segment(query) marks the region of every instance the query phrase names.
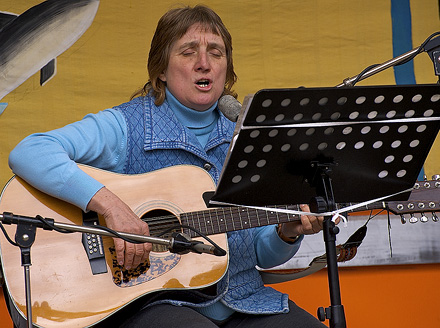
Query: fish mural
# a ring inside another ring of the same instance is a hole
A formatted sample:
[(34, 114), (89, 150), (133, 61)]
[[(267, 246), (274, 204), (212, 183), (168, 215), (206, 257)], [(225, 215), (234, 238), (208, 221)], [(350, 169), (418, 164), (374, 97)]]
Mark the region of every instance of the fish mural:
[[(19, 15), (4, 12), (0, 12), (0, 100), (23, 83), (31, 76), (40, 71), (40, 85), (42, 86), (50, 80), (56, 73), (56, 58), (74, 44), (85, 32), (90, 26), (98, 10), (99, 0), (47, 0), (31, 8)], [(6, 108), (7, 103), (0, 102), (0, 112)]]

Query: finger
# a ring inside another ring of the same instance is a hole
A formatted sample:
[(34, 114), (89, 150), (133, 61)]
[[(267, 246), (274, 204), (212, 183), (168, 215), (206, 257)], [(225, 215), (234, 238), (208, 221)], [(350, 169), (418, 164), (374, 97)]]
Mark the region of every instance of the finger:
[(144, 245), (142, 244), (136, 244), (135, 247), (135, 253), (133, 259), (133, 267), (137, 267), (141, 262), (144, 256), (145, 251), (144, 249)]
[(311, 221), (312, 227), (313, 232), (316, 233), (322, 230), (323, 226), (323, 223), (320, 217), (318, 217), (314, 216), (308, 219)]
[(124, 241), (118, 238), (113, 238), (114, 242), (116, 254), (117, 263), (121, 266), (123, 266), (125, 257), (124, 250), (125, 250)]
[(135, 245), (131, 243), (125, 242), (125, 257), (124, 259), (125, 267), (127, 270), (133, 267), (133, 263), (135, 254)]
[(143, 245), (144, 249), (144, 253), (142, 259), (141, 258), (141, 263), (144, 263), (149, 257), (149, 255), (152, 249), (152, 244), (148, 243), (144, 243)]
[[(303, 214), (301, 215), (300, 216), (301, 222), (304, 233), (312, 228), (311, 225), (311, 223), (307, 215)], [(309, 206), (305, 204), (301, 204), (300, 207), (300, 209), (304, 212), (309, 212)]]
[[(321, 216), (317, 217), (313, 215), (307, 215), (307, 219), (310, 224), (310, 226), (307, 222), (306, 227), (307, 231), (311, 233), (316, 233), (322, 230), (323, 228), (323, 219), (325, 219)], [(301, 210), (305, 212), (310, 212), (310, 208), (307, 204), (303, 204), (301, 205), (300, 206)]]
[(316, 217), (317, 219), (318, 225), (320, 230), (323, 230), (324, 226), (324, 222), (325, 218), (324, 216), (320, 216)]
[(312, 228), (312, 224), (308, 216), (306, 215), (301, 215), (301, 224), (302, 232), (303, 234), (307, 234), (311, 232), (313, 227)]
[(305, 234), (313, 234), (318, 232), (322, 230), (322, 223), (318, 218), (314, 216), (302, 215), (301, 217), (301, 221), (304, 235)]

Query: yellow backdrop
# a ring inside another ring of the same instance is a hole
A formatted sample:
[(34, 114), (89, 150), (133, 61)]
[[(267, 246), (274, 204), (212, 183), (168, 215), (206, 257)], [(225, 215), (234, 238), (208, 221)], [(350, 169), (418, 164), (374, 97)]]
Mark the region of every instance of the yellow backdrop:
[[(241, 101), (247, 95), (263, 88), (333, 86), (342, 82), (344, 78), (356, 75), (365, 67), (375, 63), (381, 63), (394, 57), (392, 50), (391, 7), (390, 1), (378, 0), (306, 0), (271, 0), (214, 0), (204, 2), (219, 13), (233, 36), (235, 69), (240, 79), (235, 87)], [(119, 0), (101, 1), (95, 20), (83, 36), (70, 48), (57, 58), (57, 75), (42, 88), (39, 84), (39, 74), (34, 75), (0, 101), (9, 104), (0, 117), (0, 184), (4, 185), (12, 174), (7, 164), (7, 157), (12, 148), (27, 135), (34, 132), (50, 130), (80, 119), (87, 113), (101, 110), (128, 100), (132, 92), (144, 84), (147, 78), (145, 65), (151, 39), (158, 19), (166, 11), (177, 4), (173, 1)], [(439, 29), (438, 0), (411, 0), (413, 47), (422, 43), (426, 37)], [(417, 83), (432, 83), (437, 82), (429, 56), (422, 53), (414, 61)], [(42, 0), (0, 0), (0, 10), (20, 14)], [(395, 84), (393, 70), (389, 69), (360, 83), (360, 85), (385, 84)], [(425, 165), (427, 176), (438, 172), (439, 145), (435, 145)], [(192, 5), (200, 2), (191, 0), (185, 3)]]
[[(333, 86), (341, 83), (344, 78), (356, 75), (365, 67), (393, 58), (391, 0), (206, 0), (205, 3), (218, 12), (233, 35), (235, 65), (239, 78), (236, 88), (240, 99), (263, 88)], [(158, 19), (167, 10), (175, 5), (175, 1), (125, 0), (102, 0), (94, 21), (89, 29), (71, 48), (58, 57), (57, 75), (44, 86), (40, 87), (38, 73), (0, 101), (9, 104), (0, 117), (0, 184), (4, 185), (12, 174), (7, 164), (8, 154), (17, 143), (30, 133), (50, 130), (80, 119), (86, 114), (110, 107), (128, 100), (132, 92), (144, 84), (147, 79), (145, 65), (151, 39)], [(438, 294), (438, 264), (400, 267), (341, 268), (341, 283), (349, 326), (362, 327), (434, 327), (440, 323)], [(297, 303), (312, 313), (316, 313), (316, 307), (328, 304), (326, 271), (322, 271), (309, 277), (276, 286), (281, 290), (287, 292), (296, 300), (296, 295), (301, 295)], [(438, 0), (410, 0), (413, 46), (418, 46), (432, 33), (440, 30)], [(421, 54), (414, 61), (416, 83), (435, 83), (437, 79), (434, 74), (431, 61), (426, 54)], [(19, 14), (43, 0), (0, 0), (0, 10)], [(437, 140), (424, 166), (427, 176), (439, 172), (440, 144)], [(360, 85), (395, 84), (394, 71), (390, 69), (364, 81)], [(0, 321), (6, 325), (11, 321), (3, 317)], [(191, 0), (185, 3), (193, 5), (199, 2)], [(401, 306), (406, 306), (403, 314)]]

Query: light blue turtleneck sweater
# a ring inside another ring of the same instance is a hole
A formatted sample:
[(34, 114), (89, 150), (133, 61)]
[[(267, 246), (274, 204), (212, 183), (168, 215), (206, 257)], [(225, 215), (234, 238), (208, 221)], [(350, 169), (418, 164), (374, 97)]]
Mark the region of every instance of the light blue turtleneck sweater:
[(204, 147), (208, 141), (210, 133), (216, 125), (217, 120), (219, 116), (218, 112), (214, 109), (217, 107), (217, 102), (212, 106), (208, 109), (204, 111), (197, 111), (193, 109), (187, 107), (180, 103), (168, 89), (166, 89), (166, 99), (173, 111), (180, 121), (180, 122), (194, 133), (202, 146)]

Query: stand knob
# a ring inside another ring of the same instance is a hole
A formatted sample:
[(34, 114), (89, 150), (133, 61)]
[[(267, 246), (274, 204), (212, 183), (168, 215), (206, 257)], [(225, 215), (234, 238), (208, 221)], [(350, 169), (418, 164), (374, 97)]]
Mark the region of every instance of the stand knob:
[(324, 199), (323, 197), (319, 196), (312, 198), (309, 205), (312, 212), (317, 213), (322, 213), (327, 212), (327, 203)]
[(319, 307), (317, 312), (317, 316), (320, 321), (323, 322), (327, 319), (330, 319), (327, 316), (328, 311), (322, 307)]

